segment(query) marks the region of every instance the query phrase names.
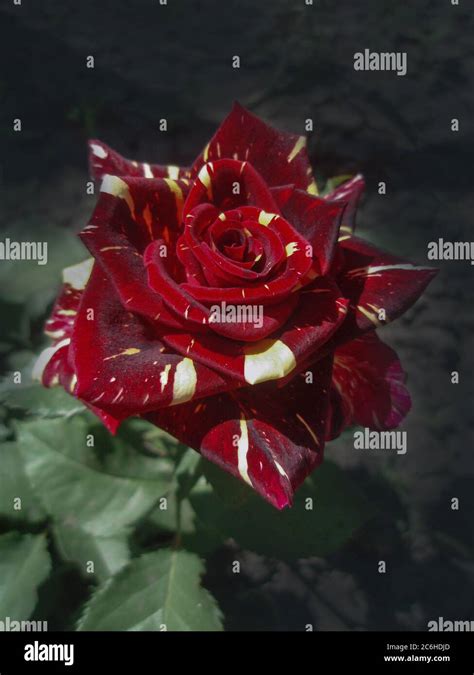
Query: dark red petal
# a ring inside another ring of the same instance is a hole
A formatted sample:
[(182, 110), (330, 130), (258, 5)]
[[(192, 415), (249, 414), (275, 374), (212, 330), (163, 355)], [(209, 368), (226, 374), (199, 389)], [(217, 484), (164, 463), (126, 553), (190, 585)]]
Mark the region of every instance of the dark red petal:
[(233, 159), (222, 159), (204, 164), (199, 171), (190, 189), (184, 205), (183, 214), (184, 220), (193, 209), (202, 204), (211, 204), (221, 211), (231, 210), (245, 205), (258, 207), (272, 213), (278, 213), (278, 209), (269, 189), (262, 177), (250, 163)]
[(100, 197), (90, 222), (80, 234), (81, 239), (109, 276), (122, 303), (128, 310), (137, 312), (161, 324), (177, 328), (183, 327), (183, 323), (170, 313), (159, 294), (148, 286), (143, 258), (144, 249), (153, 239), (163, 239), (169, 259), (177, 264), (174, 251), (179, 234), (181, 212), (184, 199), (183, 191), (185, 187), (182, 182), (169, 179), (150, 180), (138, 178), (105, 176), (102, 184)]
[(313, 179), (311, 167), (306, 150), (306, 141), (305, 137), (276, 130), (236, 103), (231, 112), (221, 125), (210, 142), (192, 165), (193, 176), (197, 174), (205, 163), (224, 158), (230, 158), (250, 162), (263, 177), (270, 187), (292, 183), (304, 190), (309, 189), (312, 194), (316, 194), (316, 184)]
[(297, 370), (297, 366), (321, 348), (341, 325), (347, 313), (347, 302), (341, 295), (337, 287), (329, 280), (319, 278), (312, 284), (310, 290), (300, 292), (299, 304), (286, 324), (269, 338), (256, 342), (242, 344), (214, 335), (195, 335), (175, 332), (163, 333), (163, 341), (176, 351), (182, 354), (186, 353), (197, 361), (214, 369), (224, 376), (228, 376), (244, 384), (257, 384), (262, 382), (284, 378)]
[(191, 175), (188, 169), (170, 165), (167, 166), (155, 164), (150, 164), (126, 159), (119, 154), (104, 143), (96, 139), (92, 139), (88, 142), (89, 152), (89, 163), (90, 175), (95, 179), (101, 179), (104, 175), (109, 174), (117, 176), (125, 176), (147, 178), (157, 178), (186, 179)]
[(272, 192), (284, 217), (312, 246), (314, 258), (318, 261), (321, 273), (326, 274), (331, 266), (335, 251), (341, 223), (345, 207), (344, 203), (331, 202), (311, 195), (300, 190), (293, 190), (289, 195), (289, 188), (276, 188)]
[[(364, 241), (355, 237), (351, 237), (340, 244), (340, 249), (343, 253), (342, 266), (337, 275), (337, 282), (343, 295), (350, 300), (350, 312), (341, 332), (335, 339), (341, 344), (364, 332), (394, 320), (402, 314), (416, 301), (437, 272), (434, 268), (416, 265), (387, 253)], [(384, 320), (381, 310), (385, 312), (386, 317)]]
[(351, 423), (379, 430), (396, 428), (401, 423), (411, 408), (410, 396), (404, 384), (406, 378), (395, 351), (384, 343), (373, 332), (355, 339), (335, 351), (332, 385), (339, 396), (332, 397), (331, 403), (333, 407), (332, 414), (333, 419), (344, 418), (344, 426)]
[(75, 394), (84, 401), (120, 419), (158, 408), (213, 394), (230, 388), (228, 381), (218, 375), (214, 371), (194, 362), (189, 356), (168, 353), (163, 343), (147, 323), (124, 309), (115, 294), (110, 282), (97, 263), (82, 297), (71, 341), (71, 356), (77, 381)]
[[(197, 301), (185, 289), (184, 285), (177, 284), (168, 273), (163, 259), (159, 257), (158, 252), (161, 242), (157, 241), (150, 244), (145, 253), (144, 259), (148, 275), (148, 282), (151, 288), (161, 293), (164, 302), (171, 311), (201, 333), (206, 332), (210, 330), (218, 335), (240, 341), (256, 341), (264, 338), (273, 333), (283, 325), (290, 316), (298, 301), (298, 296), (287, 298), (284, 303), (264, 307), (259, 305), (241, 304), (236, 304), (229, 307), (217, 300), (208, 307)], [(192, 351), (196, 342), (207, 339), (194, 335)], [(185, 344), (187, 340), (179, 342), (179, 336), (172, 336), (176, 343)], [(226, 349), (227, 344), (218, 342), (216, 347)], [(207, 362), (212, 368), (212, 362)]]
[(345, 209), (341, 225), (341, 234), (351, 234), (355, 229), (356, 222), (355, 222), (358, 203), (365, 189), (365, 182), (362, 174), (358, 174), (351, 179), (345, 182), (326, 195), (325, 199), (329, 201), (340, 201), (347, 205)]
[(196, 403), (189, 403), (149, 414), (148, 419), (200, 453), (233, 475), (244, 480), (273, 505), (280, 509), (292, 504), (293, 493), (323, 458), (325, 427), (329, 385), (331, 376), (331, 359), (326, 359), (313, 368), (312, 382), (302, 377), (295, 378), (286, 388), (278, 389), (272, 383), (242, 390), (234, 393), (214, 396)]

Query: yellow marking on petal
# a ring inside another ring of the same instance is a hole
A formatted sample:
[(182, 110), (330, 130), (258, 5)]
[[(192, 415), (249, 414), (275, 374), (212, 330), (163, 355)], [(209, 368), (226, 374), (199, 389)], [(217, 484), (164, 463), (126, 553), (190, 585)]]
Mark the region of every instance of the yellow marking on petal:
[(102, 159), (105, 159), (108, 155), (108, 154), (103, 147), (97, 144), (91, 142), (90, 146), (93, 154), (98, 157)]
[(252, 483), (248, 473), (248, 462), (247, 457), (249, 448), (248, 427), (245, 419), (242, 415), (240, 422), (240, 428), (241, 434), (238, 440), (237, 448), (238, 470), (244, 481), (251, 485)]
[(183, 203), (184, 202), (182, 189), (176, 181), (169, 178), (164, 178), (165, 181), (175, 197), (176, 204), (177, 210), (178, 220), (181, 221), (181, 218)]
[(225, 221), (226, 219), (226, 214), (224, 213), (220, 213), (218, 217), (221, 221)]
[(343, 235), (338, 238), (338, 242), (344, 241), (351, 238), (351, 235)]
[(57, 351), (66, 346), (70, 344), (70, 338), (66, 338), (55, 345), (47, 348), (42, 351), (39, 356), (33, 367), (32, 373), (32, 377), (34, 380), (41, 381), (44, 371), (51, 358), (55, 355)]
[(51, 331), (45, 330), (44, 332), (46, 336), (47, 336), (53, 339), (57, 339), (65, 335), (65, 331), (63, 330)]
[(289, 480), (289, 478), (286, 472), (280, 464), (275, 460), (274, 459), (274, 463), (279, 473), (283, 476)]
[(72, 310), (60, 309), (62, 310), (58, 310), (57, 314), (63, 316), (74, 316), (78, 313), (77, 312), (76, 310)]
[(144, 177), (149, 178), (154, 178), (154, 176), (151, 170), (151, 168), (149, 164), (147, 163), (143, 163), (142, 165)]
[(179, 167), (175, 165), (168, 165), (167, 168), (169, 178), (173, 179), (174, 180), (178, 180), (179, 176)]
[(299, 152), (306, 146), (306, 139), (304, 136), (300, 136), (294, 146), (287, 158), (288, 163), (291, 163)]
[(103, 178), (102, 184), (100, 190), (102, 192), (125, 200), (128, 206), (133, 219), (135, 219), (135, 207), (133, 199), (130, 194), (129, 187), (126, 182), (119, 177), (107, 174)]
[(210, 143), (208, 143), (205, 147), (203, 153), (203, 161), (207, 163), (209, 155), (209, 151)]
[(297, 419), (301, 422), (311, 436), (315, 443), (318, 448), (320, 444), (320, 443), (316, 435), (307, 422), (306, 422), (302, 416), (297, 413), (296, 415)]
[(271, 213), (266, 212), (262, 210), (259, 215), (258, 219), (258, 223), (264, 226), (268, 226), (273, 219), (278, 217), (277, 214)]
[(346, 225), (342, 225), (340, 228), (341, 231), (350, 233), (351, 235), (352, 233), (352, 229), (351, 227)]
[(244, 378), (246, 382), (253, 385), (258, 383), (282, 378), (289, 374), (296, 366), (296, 360), (294, 355), (290, 348), (280, 340), (265, 339), (244, 348)]
[(357, 305), (357, 309), (365, 316), (375, 325), (379, 325), (379, 321), (378, 316), (372, 313), (365, 308), (361, 305)]
[(203, 166), (199, 172), (198, 178), (207, 191), (208, 196), (212, 201), (212, 179), (210, 174), (209, 169), (212, 169), (212, 164), (210, 163)]
[(134, 167), (138, 168), (138, 166), (139, 166), (137, 161), (136, 160), (132, 160), (132, 162), (131, 162)]
[(286, 245), (285, 250), (286, 252), (286, 256), (289, 257), (299, 250), (297, 242), (290, 242), (290, 243)]
[(72, 394), (74, 391), (75, 387), (77, 383), (77, 377), (75, 373), (74, 373), (69, 384), (69, 390)]
[(178, 363), (175, 371), (173, 383), (173, 396), (171, 404), (172, 405), (183, 403), (190, 400), (194, 396), (197, 382), (197, 375), (193, 360), (187, 357)]
[(100, 249), (101, 252), (104, 252), (112, 250), (120, 250), (128, 248), (129, 247), (123, 246), (108, 246)]
[(160, 374), (160, 376), (161, 394), (164, 390), (168, 382), (169, 372), (171, 368), (171, 364), (167, 364), (164, 369)]
[(62, 276), (63, 283), (69, 285), (76, 290), (82, 290), (85, 288), (90, 276), (94, 262), (94, 258), (89, 258), (82, 262), (63, 269)]
[(134, 355), (140, 352), (141, 350), (137, 348), (131, 347), (126, 349), (121, 352), (111, 356), (105, 358), (104, 361), (106, 361), (114, 359), (121, 356), (129, 356)]
[(317, 196), (319, 193), (316, 181), (313, 179), (307, 188), (307, 192), (312, 195)]

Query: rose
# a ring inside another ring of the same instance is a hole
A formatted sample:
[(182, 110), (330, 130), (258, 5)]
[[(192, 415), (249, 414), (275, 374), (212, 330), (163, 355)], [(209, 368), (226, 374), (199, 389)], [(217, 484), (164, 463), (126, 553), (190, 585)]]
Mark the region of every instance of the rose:
[[(295, 489), (322, 459), (325, 439), (337, 436), (348, 424), (359, 424), (380, 430), (396, 427), (409, 411), (410, 401), (397, 355), (377, 337), (374, 329), (404, 312), (419, 296), (436, 272), (430, 268), (416, 266), (376, 248), (353, 235), (356, 207), (365, 183), (360, 175), (344, 183), (322, 198), (318, 196), (303, 138), (275, 130), (237, 104), (190, 169), (128, 161), (99, 141), (90, 142), (91, 175), (102, 180), (100, 196), (91, 220), (80, 235), (93, 258), (64, 271), (64, 285), (45, 330), (55, 341), (40, 357), (36, 370), (46, 387), (59, 383), (96, 413), (113, 433), (124, 418), (139, 415), (151, 421), (233, 474), (245, 480), (279, 509), (290, 503)], [(257, 308), (261, 321), (250, 320)], [(228, 314), (245, 320), (227, 320)]]

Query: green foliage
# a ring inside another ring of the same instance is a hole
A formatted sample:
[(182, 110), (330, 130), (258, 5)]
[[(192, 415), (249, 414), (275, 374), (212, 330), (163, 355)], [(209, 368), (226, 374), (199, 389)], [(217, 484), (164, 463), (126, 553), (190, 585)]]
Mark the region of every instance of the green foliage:
[[(36, 265), (25, 265), (26, 280), (12, 294), (10, 286), (0, 293), (0, 306), (6, 318), (0, 350), (6, 372), (0, 384), (0, 462), (0, 528), (8, 533), (0, 537), (0, 617), (48, 619), (55, 628), (69, 629), (78, 624), (80, 630), (207, 630), (222, 630), (222, 616), (212, 595), (201, 584), (205, 560), (232, 538), (240, 546), (269, 556), (287, 560), (314, 555), (325, 555), (343, 545), (370, 515), (365, 500), (336, 466), (326, 462), (298, 492), (293, 509), (277, 512), (244, 484), (231, 478), (161, 430), (140, 419), (126, 421), (114, 438), (83, 405), (59, 388), (46, 389), (31, 380), (32, 367), (40, 346), (32, 327), (40, 324), (59, 284), (56, 272), (38, 282)], [(74, 262), (75, 249), (59, 259)], [(14, 383), (13, 372), (21, 372), (21, 384)], [(305, 509), (306, 499), (313, 499), (313, 509)], [(57, 235), (63, 247), (69, 235)]]
[[(79, 605), (60, 620), (69, 627), (80, 614), (79, 630), (171, 630), (221, 630), (222, 618), (214, 598), (201, 584), (205, 559), (231, 538), (240, 546), (268, 556), (289, 560), (309, 556), (324, 556), (342, 546), (371, 515), (365, 499), (336, 465), (326, 461), (297, 493), (293, 508), (279, 512), (267, 504), (244, 483), (237, 481), (144, 420), (129, 420), (113, 438), (94, 416), (61, 390), (46, 390), (37, 385), (3, 385), (0, 391), (4, 406), (1, 415), (11, 440), (3, 444), (0, 455), (4, 469), (0, 483), (0, 519), (9, 529), (19, 524), (24, 532), (44, 527), (50, 536), (10, 533), (0, 538), (0, 551), (4, 550), (5, 579), (11, 572), (17, 558), (23, 561), (30, 584), (14, 615), (26, 620), (31, 614), (36, 603), (38, 585), (46, 579), (51, 569), (49, 549), (55, 562), (37, 611), (55, 614), (53, 580), (64, 577), (64, 565), (72, 565), (84, 589), (77, 592)], [(6, 607), (14, 601), (4, 593)]]
[(80, 402), (69, 395), (61, 387), (55, 387), (50, 389), (46, 389), (39, 384), (35, 383), (29, 383), (25, 385), (18, 385), (10, 384), (5, 379), (0, 388), (0, 401), (9, 410), (18, 411), (28, 416), (35, 416), (48, 418), (65, 417), (84, 412), (85, 408)]
[(20, 450), (16, 442), (4, 442), (0, 447), (0, 517), (15, 522), (25, 520), (33, 523), (43, 519), (45, 515), (32, 489), (26, 476)]
[(12, 620), (19, 621), (26, 620), (30, 617), (37, 602), (37, 591), (39, 586), (47, 577), (51, 568), (50, 557), (47, 550), (45, 536), (21, 535), (15, 532), (11, 532), (0, 537), (0, 621), (8, 617)]
[(204, 570), (203, 564), (197, 556), (182, 550), (163, 549), (146, 555), (135, 560), (118, 574), (108, 583), (99, 588), (88, 604), (78, 626), (78, 630), (123, 630), (218, 631), (222, 629), (222, 618), (221, 613), (213, 597), (199, 583)]
[(346, 476), (334, 463), (326, 460), (305, 482), (296, 494), (293, 506), (280, 512), (265, 502), (243, 482), (238, 482), (207, 461), (204, 470), (207, 484), (200, 483), (200, 489), (192, 492), (189, 498), (199, 521), (208, 531), (220, 534), (220, 539), (234, 538), (240, 546), (265, 555), (286, 559), (327, 555), (342, 546), (367, 520), (371, 514), (367, 501)]

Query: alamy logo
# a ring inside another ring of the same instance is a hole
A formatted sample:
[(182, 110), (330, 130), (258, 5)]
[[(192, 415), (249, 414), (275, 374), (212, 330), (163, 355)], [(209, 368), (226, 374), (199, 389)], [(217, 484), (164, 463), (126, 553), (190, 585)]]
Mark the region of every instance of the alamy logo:
[(397, 454), (406, 454), (407, 450), (407, 431), (381, 431), (371, 430), (365, 427), (364, 430), (354, 431), (354, 448), (365, 450), (396, 450)]
[(438, 617), (438, 619), (429, 621), (427, 625), (428, 631), (432, 632), (436, 631), (443, 632), (469, 632), (474, 631), (474, 620), (447, 620), (442, 617)]
[(25, 645), (24, 650), (24, 661), (47, 661), (64, 662), (64, 666), (70, 666), (74, 664), (74, 644), (47, 644), (36, 641), (34, 643)]
[(23, 242), (13, 241), (9, 238), (5, 238), (4, 242), (0, 241), (0, 260), (9, 260), (13, 261), (22, 260), (36, 260), (38, 265), (43, 265), (47, 264), (48, 256), (48, 242)]
[(224, 301), (219, 305), (211, 305), (210, 312), (209, 323), (247, 323), (252, 324), (258, 328), (263, 326), (263, 305), (238, 305), (228, 304)]
[(367, 71), (396, 71), (398, 76), (404, 76), (407, 72), (407, 52), (372, 52), (368, 49), (365, 49), (364, 52), (358, 52), (354, 54), (354, 70)]
[(428, 243), (427, 258), (430, 260), (470, 260), (472, 266), (474, 263), (474, 242), (452, 242), (439, 238), (438, 241), (432, 241)]

